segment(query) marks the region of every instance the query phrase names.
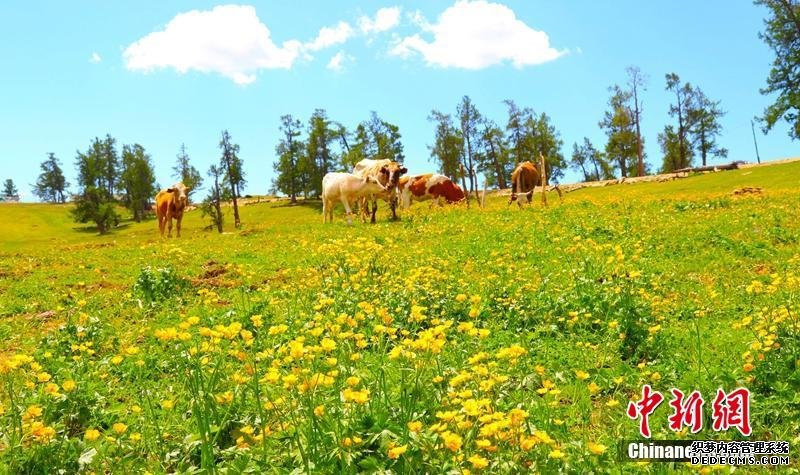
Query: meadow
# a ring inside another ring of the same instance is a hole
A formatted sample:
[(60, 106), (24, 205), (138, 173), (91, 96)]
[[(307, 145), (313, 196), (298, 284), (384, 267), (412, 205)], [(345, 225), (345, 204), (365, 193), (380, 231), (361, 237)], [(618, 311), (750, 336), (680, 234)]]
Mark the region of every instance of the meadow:
[[(182, 239), (159, 239), (156, 221), (126, 222), (104, 237), (71, 221), (68, 205), (18, 204), (1, 206), (0, 276), (0, 471), (11, 473), (378, 473), (667, 473), (729, 473), (730, 468), (661, 463), (620, 463), (618, 441), (640, 439), (638, 422), (625, 415), (629, 401), (639, 400), (644, 383), (670, 397), (670, 388), (701, 392), (706, 400), (703, 429), (697, 434), (669, 429), (667, 400), (649, 417), (653, 439), (775, 440), (791, 443), (793, 465), (771, 471), (796, 473), (800, 426), (800, 162), (696, 176), (676, 181), (578, 190), (521, 211), (500, 196), (490, 196), (485, 209), (417, 204), (392, 223), (383, 204), (377, 225), (346, 226), (339, 208), (333, 225), (323, 225), (318, 201), (290, 207), (285, 201), (260, 202), (241, 207), (243, 227), (235, 230), (228, 216), (225, 234), (207, 231), (198, 210), (186, 214)], [(749, 387), (752, 433), (747, 439), (735, 428), (716, 432), (711, 426), (711, 400), (719, 387), (728, 390)], [(760, 187), (762, 192), (734, 195), (735, 188)]]

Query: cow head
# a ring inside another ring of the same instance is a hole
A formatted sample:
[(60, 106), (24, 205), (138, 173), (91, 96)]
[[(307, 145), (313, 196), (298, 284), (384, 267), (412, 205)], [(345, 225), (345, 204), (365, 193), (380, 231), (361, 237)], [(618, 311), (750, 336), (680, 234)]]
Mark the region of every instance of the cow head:
[(381, 167), (380, 172), (382, 179), (386, 184), (386, 188), (395, 188), (399, 182), (400, 178), (403, 174), (407, 173), (407, 168), (401, 166), (395, 162), (392, 162), (388, 164)]
[(182, 208), (186, 207), (188, 203), (188, 193), (189, 189), (185, 187), (182, 183), (178, 183), (170, 187), (166, 191), (173, 194), (175, 203), (177, 207)]

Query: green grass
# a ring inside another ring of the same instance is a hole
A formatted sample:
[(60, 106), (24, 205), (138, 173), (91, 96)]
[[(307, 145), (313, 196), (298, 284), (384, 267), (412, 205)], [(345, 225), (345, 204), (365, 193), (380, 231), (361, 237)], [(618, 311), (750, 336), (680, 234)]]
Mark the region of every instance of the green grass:
[[(650, 418), (655, 438), (741, 439), (735, 428), (719, 434), (710, 429), (710, 402), (718, 388), (751, 387), (752, 440), (800, 440), (798, 299), (800, 295), (800, 162), (689, 177), (666, 183), (620, 185), (549, 196), (550, 207), (519, 210), (500, 197), (489, 197), (487, 209), (417, 205), (391, 223), (384, 205), (376, 225), (345, 225), (339, 213), (333, 225), (323, 225), (319, 204), (259, 203), (241, 207), (242, 229), (233, 229), (228, 215), (224, 234), (207, 231), (198, 211), (186, 213), (182, 239), (160, 239), (155, 221), (129, 222), (103, 237), (70, 220), (67, 206), (21, 204), (0, 206), (6, 233), (0, 244), (0, 450), (0, 464), (12, 472), (76, 471), (80, 455), (94, 454), (88, 470), (117, 472), (227, 471), (348, 473), (386, 469), (401, 473), (442, 472), (464, 469), (514, 473), (522, 470), (617, 473), (616, 442), (638, 438), (638, 424), (625, 416), (625, 408), (647, 382), (670, 398), (669, 389), (700, 390), (707, 401), (704, 430), (698, 435), (675, 434), (667, 428), (667, 401)], [(669, 464), (625, 465), (625, 471), (667, 472)], [(763, 188), (762, 194), (734, 196), (730, 192), (745, 185)], [(608, 447), (604, 454), (591, 453), (590, 443)], [(42, 415), (23, 416), (31, 406), (42, 407)], [(490, 414), (507, 426), (494, 432)], [(421, 423), (420, 431), (409, 430), (408, 422)]]

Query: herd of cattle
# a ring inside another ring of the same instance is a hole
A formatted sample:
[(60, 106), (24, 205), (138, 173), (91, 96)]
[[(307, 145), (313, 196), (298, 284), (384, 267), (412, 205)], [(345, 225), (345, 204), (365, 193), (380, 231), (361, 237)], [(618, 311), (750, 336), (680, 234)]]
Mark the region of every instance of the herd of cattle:
[[(406, 175), (408, 169), (389, 159), (383, 160), (364, 159), (357, 163), (352, 173), (334, 172), (325, 175), (322, 182), (323, 223), (332, 222), (334, 208), (337, 202), (341, 202), (345, 208), (347, 223), (352, 224), (352, 208), (355, 203), (359, 204), (362, 222), (369, 216), (372, 223), (376, 221), (377, 201), (379, 197), (390, 204), (393, 219), (397, 219), (396, 210), (398, 202), (407, 210), (413, 201), (422, 201), (431, 200), (439, 206), (442, 200), (448, 203), (458, 203), (466, 198), (465, 192), (449, 178), (441, 174), (431, 173), (416, 175)], [(172, 226), (172, 218), (176, 220), (177, 236), (180, 237), (182, 217), (188, 201), (186, 187), (180, 182), (169, 188), (161, 191), (156, 195), (156, 212), (160, 231), (162, 238), (166, 230), (171, 238)], [(534, 188), (542, 182), (539, 169), (529, 161), (519, 163), (512, 174), (512, 186), (509, 204), (516, 200), (520, 206), (531, 201)]]

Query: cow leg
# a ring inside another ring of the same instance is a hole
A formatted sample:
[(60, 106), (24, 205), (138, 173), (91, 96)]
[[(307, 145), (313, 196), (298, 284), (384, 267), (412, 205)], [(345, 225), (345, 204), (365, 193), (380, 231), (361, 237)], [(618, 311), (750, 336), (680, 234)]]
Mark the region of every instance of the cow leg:
[(368, 199), (367, 197), (363, 197), (358, 200), (359, 212), (362, 223), (366, 223), (369, 212)]
[(176, 218), (176, 225), (177, 237), (180, 238), (181, 226), (182, 216)]
[(172, 220), (172, 214), (169, 212), (167, 212), (165, 219), (167, 227), (168, 233), (167, 237), (171, 238), (172, 228), (173, 227)]
[(327, 221), (327, 200), (323, 198), (323, 207), (322, 211), (323, 217), (323, 223), (324, 225)]
[(164, 237), (165, 227), (165, 225), (164, 216), (157, 216), (159, 229), (161, 237), (162, 238)]
[(392, 220), (394, 221), (398, 220), (398, 218), (396, 212), (397, 207), (398, 203), (397, 195), (393, 195), (390, 199), (390, 207), (392, 214)]
[(376, 222), (377, 202), (377, 200), (374, 196), (372, 200), (371, 221), (370, 219), (371, 224), (375, 224)]
[(352, 211), (350, 205), (350, 204), (346, 198), (342, 196), (341, 200), (344, 206), (346, 213), (346, 217), (348, 224), (348, 225), (352, 225), (352, 216), (351, 218)]

